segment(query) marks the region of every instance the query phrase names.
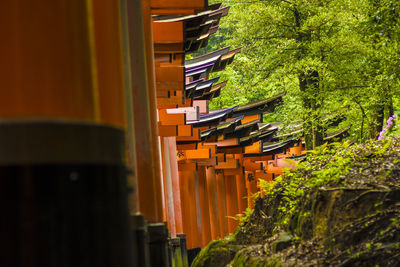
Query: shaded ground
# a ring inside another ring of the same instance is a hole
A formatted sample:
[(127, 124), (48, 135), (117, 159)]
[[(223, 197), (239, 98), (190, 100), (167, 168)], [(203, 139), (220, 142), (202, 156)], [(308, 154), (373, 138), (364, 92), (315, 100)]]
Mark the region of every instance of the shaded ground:
[(257, 200), (255, 210), (233, 234), (222, 240), (213, 241), (198, 255), (192, 266), (355, 266), (400, 266), (400, 138), (374, 142), (351, 147), (341, 146), (323, 147), (304, 162), (293, 172), (280, 179), (273, 188), (266, 188), (269, 192), (265, 197)]

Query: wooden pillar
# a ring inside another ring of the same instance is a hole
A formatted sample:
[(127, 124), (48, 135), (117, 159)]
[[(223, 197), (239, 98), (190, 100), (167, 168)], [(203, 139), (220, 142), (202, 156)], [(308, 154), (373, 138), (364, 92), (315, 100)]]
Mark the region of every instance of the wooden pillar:
[(199, 190), (200, 196), (201, 218), (201, 222), (202, 230), (201, 228), (202, 238), (202, 247), (205, 247), (211, 240), (211, 234), (210, 223), (214, 223), (210, 220), (209, 207), (209, 203), (207, 186), (206, 171), (206, 167), (204, 166), (199, 166), (198, 172)]
[(95, 49), (96, 61), (95, 59), (99, 106), (99, 120), (104, 123), (116, 126), (122, 128), (126, 129), (125, 95), (123, 61), (123, 51), (121, 31), (121, 18), (119, 2), (107, 0), (92, 1), (93, 11)]
[[(124, 154), (124, 132), (120, 129), (99, 123), (101, 122), (124, 128), (124, 111), (122, 79), (120, 42), (99, 44), (103, 38), (113, 38), (120, 33), (118, 27), (118, 3), (100, 1), (109, 8), (104, 17), (98, 17), (104, 10), (91, 1), (71, 0), (46, 0), (35, 2), (27, 0), (4, 0), (0, 12), (0, 30), (4, 38), (0, 44), (0, 119), (14, 119), (0, 122), (1, 149), (0, 162), (0, 209), (2, 213), (2, 230), (5, 235), (1, 238), (0, 245), (2, 266), (102, 266), (106, 263), (113, 266), (133, 266), (127, 195), (126, 174)], [(116, 70), (103, 77), (98, 77), (98, 64), (109, 63)], [(100, 24), (111, 27), (101, 32), (95, 30)], [(110, 108), (117, 102), (122, 104), (114, 110)], [(103, 52), (98, 55), (96, 48)]]
[(6, 0), (1, 3), (0, 16), (0, 31), (3, 37), (0, 47), (0, 56), (2, 64), (0, 64), (0, 118), (63, 118), (88, 121), (99, 121), (99, 108), (96, 75), (96, 67), (94, 63), (93, 38), (93, 30), (89, 22), (91, 18), (90, 9), (87, 1), (73, 0), (61, 0), (57, 1), (47, 0), (36, 2), (25, 0)]
[(219, 209), (218, 204), (217, 184), (216, 179), (215, 168), (213, 167), (207, 167), (206, 172), (206, 177), (208, 197), (209, 207), (210, 226), (211, 236), (212, 240), (215, 240), (221, 237), (222, 237), (220, 227)]
[(216, 174), (217, 187), (218, 201), (219, 212), (220, 224), (220, 229), (221, 237), (226, 235), (229, 233), (228, 230), (227, 208), (226, 201), (225, 182), (225, 178), (222, 172), (221, 171), (217, 173)]
[(201, 247), (202, 243), (200, 209), (199, 199), (199, 195), (198, 176), (196, 171), (183, 171), (179, 172), (181, 192), (183, 217), (183, 229), (186, 235), (187, 239), (187, 243), (188, 249), (196, 248)]
[(168, 137), (163, 137), (161, 149), (162, 149), (163, 161), (163, 169), (164, 173), (163, 178), (164, 185), (163, 186), (164, 190), (165, 202), (166, 212), (165, 210), (166, 218), (167, 223), (168, 221), (169, 230), (174, 238), (176, 236), (175, 215), (172, 184), (171, 164), (171, 160), (170, 155)]
[(142, 6), (140, 1), (127, 1), (128, 24), (130, 40), (130, 48), (132, 80), (132, 94), (134, 113), (135, 136), (136, 142), (137, 178), (139, 194), (139, 206), (141, 211), (149, 222), (162, 222), (163, 218), (162, 203), (161, 177), (159, 148), (156, 127), (156, 121), (155, 96), (152, 92), (153, 88), (149, 88), (148, 75), (148, 70), (152, 68), (152, 62), (147, 62), (147, 53), (152, 53), (145, 47), (152, 47), (151, 43), (149, 44), (145, 36), (151, 36), (151, 29), (146, 28), (148, 17), (147, 12), (141, 12)]
[(182, 217), (183, 232), (186, 234), (186, 238), (187, 248), (189, 249), (193, 247), (192, 243), (191, 223), (190, 225), (191, 220), (190, 215), (190, 197), (189, 186), (190, 172), (186, 171), (179, 171), (179, 179), (181, 203)]
[(181, 203), (181, 199), (179, 179), (178, 169), (176, 145), (176, 137), (168, 137), (168, 141), (170, 156), (171, 180), (172, 178), (172, 190), (174, 207), (175, 215), (175, 219), (176, 233), (184, 233), (183, 229), (182, 214)]
[(257, 185), (256, 176), (255, 178), (255, 173), (253, 172), (246, 171), (245, 174), (246, 187), (247, 191), (248, 201), (248, 206), (250, 209), (254, 209), (254, 202), (253, 195), (258, 192)]
[[(244, 212), (246, 210), (247, 206), (247, 202), (246, 197), (247, 197), (246, 186), (245, 178), (244, 177), (244, 169), (240, 174), (235, 175), (236, 181), (237, 196), (238, 204), (238, 213), (240, 214)], [(243, 154), (235, 154), (235, 159), (239, 160), (240, 164), (240, 166), (243, 166)]]
[(237, 193), (238, 203), (238, 209), (239, 213), (243, 213), (246, 209), (248, 207), (247, 200), (247, 196), (246, 183), (245, 178), (243, 174), (240, 174), (235, 176), (236, 180)]
[(128, 175), (128, 181), (131, 191), (129, 195), (129, 206), (131, 214), (137, 214), (133, 216), (141, 218), (139, 214), (139, 205), (138, 186), (137, 177), (136, 152), (133, 107), (132, 87), (130, 56), (130, 35), (129, 28), (127, 0), (120, 0), (121, 30), (122, 54), (124, 78), (125, 98), (126, 128), (125, 133), (127, 166), (131, 171)]
[(229, 233), (232, 233), (238, 225), (238, 221), (228, 217), (233, 217), (237, 215), (239, 212), (238, 203), (237, 192), (236, 181), (235, 176), (231, 175), (226, 175), (225, 178), (226, 202), (228, 221), (228, 229)]
[[(146, 55), (147, 77), (148, 90), (150, 110), (150, 122), (152, 134), (151, 139), (152, 137), (151, 148), (153, 151), (153, 165), (155, 177), (155, 187), (160, 189), (162, 180), (161, 178), (162, 172), (160, 164), (160, 142), (158, 137), (157, 114), (156, 84), (155, 77), (154, 49), (152, 25), (152, 18), (150, 4), (151, 0), (142, 0), (143, 6), (142, 5), (143, 16), (145, 48)], [(158, 215), (162, 214), (162, 211), (158, 210)]]
[(189, 182), (188, 191), (190, 195), (189, 201), (190, 203), (190, 219), (192, 239), (192, 248), (200, 248), (202, 245), (202, 235), (201, 230), (202, 232), (201, 217), (200, 197), (199, 182), (198, 175), (197, 171), (190, 171), (189, 174)]
[(92, 1), (93, 10), (94, 32), (96, 62), (96, 71), (99, 106), (99, 118), (101, 122), (119, 127), (125, 129), (127, 167), (132, 170), (128, 177), (129, 185), (131, 189), (131, 193), (129, 197), (130, 210), (133, 214), (139, 211), (137, 190), (136, 169), (135, 142), (133, 126), (132, 94), (131, 89), (130, 70), (125, 67), (129, 62), (129, 37), (127, 37), (126, 2), (121, 0), (121, 2), (106, 0)]

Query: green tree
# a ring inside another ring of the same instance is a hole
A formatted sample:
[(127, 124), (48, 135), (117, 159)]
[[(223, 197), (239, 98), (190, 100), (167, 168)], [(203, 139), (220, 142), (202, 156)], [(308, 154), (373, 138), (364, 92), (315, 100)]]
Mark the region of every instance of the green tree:
[(359, 85), (359, 80), (354, 78), (357, 66), (361, 64), (365, 48), (360, 43), (361, 36), (352, 32), (359, 18), (353, 14), (359, 14), (362, 6), (354, 6), (348, 1), (295, 0), (291, 1), (281, 0), (255, 1), (242, 2), (226, 1), (232, 7), (228, 27), (234, 28), (227, 43), (237, 46), (242, 44), (243, 52), (239, 64), (235, 65), (235, 73), (240, 67), (244, 73), (241, 82), (242, 90), (249, 92), (257, 98), (284, 90), (288, 92), (288, 97), (285, 99), (291, 110), (297, 109), (294, 115), (301, 117), (292, 119), (302, 119), (304, 122), (306, 145), (309, 150), (323, 143), (324, 127), (321, 117), (327, 110), (325, 103), (330, 97), (335, 88), (351, 88)]
[(393, 113), (398, 101), (399, 74), (399, 3), (388, 0), (326, 0), (297, 0), (241, 1), (225, 0), (223, 4), (231, 6), (230, 14), (220, 22), (222, 30), (213, 43), (216, 47), (230, 45), (236, 47), (242, 46), (242, 53), (236, 56), (234, 63), (220, 76), (229, 81), (221, 96), (212, 102), (212, 107), (220, 108), (236, 104), (242, 104), (270, 96), (278, 92), (286, 91), (285, 105), (279, 108), (270, 118), (272, 120), (291, 121), (300, 119), (304, 120), (306, 144), (308, 149), (320, 145), (326, 128), (321, 119), (323, 115), (350, 103), (346, 124), (352, 124), (353, 137), (366, 138), (368, 133), (371, 138), (375, 138), (382, 126), (385, 119)]

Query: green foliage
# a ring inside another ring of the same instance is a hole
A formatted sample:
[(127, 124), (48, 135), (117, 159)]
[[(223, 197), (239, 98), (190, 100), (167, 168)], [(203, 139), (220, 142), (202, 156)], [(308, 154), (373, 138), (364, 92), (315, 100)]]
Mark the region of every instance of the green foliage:
[[(398, 147), (399, 139), (385, 139), (380, 141), (368, 142), (361, 146), (351, 147), (348, 142), (340, 143), (325, 144), (309, 152), (308, 156), (306, 161), (299, 163), (296, 169), (292, 171), (286, 170), (283, 176), (278, 176), (273, 184), (267, 181), (260, 180), (260, 187), (267, 197), (275, 198), (279, 196), (282, 199), (278, 209), (283, 215), (278, 224), (283, 227), (287, 227), (292, 218), (299, 214), (299, 205), (304, 198), (310, 197), (307, 192), (312, 192), (314, 188), (320, 188), (326, 186), (343, 187), (351, 181), (345, 179), (350, 173), (354, 177), (359, 177), (354, 179), (360, 179), (360, 183), (366, 182), (367, 177), (363, 172), (370, 173), (369, 169), (363, 162), (369, 164), (373, 168), (373, 162), (381, 160), (384, 157), (391, 157), (392, 162), (399, 164), (394, 160), (398, 158), (398, 151), (392, 147)], [(386, 180), (393, 174), (386, 169), (382, 169), (382, 174), (377, 174), (372, 179), (379, 181), (383, 176)], [(303, 214), (299, 216), (307, 216), (307, 214)]]
[[(346, 112), (347, 120), (337, 127), (341, 127), (351, 124), (351, 139), (358, 138), (362, 141), (368, 138), (376, 138), (386, 118), (400, 108), (399, 102), (400, 94), (399, 86), (400, 58), (400, 2), (389, 0), (329, 0), (325, 1), (315, 0), (294, 0), (246, 1), (224, 0), (222, 4), (231, 6), (229, 15), (221, 20), (220, 29), (217, 34), (210, 39), (210, 49), (217, 49), (225, 46), (242, 47), (242, 52), (236, 56), (234, 61), (224, 72), (213, 74), (220, 76), (222, 80), (228, 80), (228, 84), (223, 90), (221, 96), (212, 101), (211, 108), (222, 108), (238, 104), (243, 104), (268, 97), (286, 90), (285, 104), (277, 109), (274, 114), (264, 117), (268, 121), (281, 121), (286, 122), (304, 120), (311, 128), (306, 131), (316, 130), (322, 131), (324, 124), (319, 118), (350, 103), (350, 107)], [(302, 88), (299, 81), (302, 74), (306, 75), (313, 72), (318, 74), (317, 84)]]
[(247, 207), (245, 211), (243, 213), (235, 215), (236, 216), (227, 216), (227, 218), (233, 219), (239, 221), (241, 223), (242, 223), (248, 220), (249, 216), (250, 216), (254, 209), (249, 208)]

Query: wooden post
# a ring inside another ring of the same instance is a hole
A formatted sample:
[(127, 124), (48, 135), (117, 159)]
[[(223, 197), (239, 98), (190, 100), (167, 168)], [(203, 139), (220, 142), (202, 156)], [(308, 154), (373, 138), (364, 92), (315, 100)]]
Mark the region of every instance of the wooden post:
[(206, 177), (209, 206), (210, 221), (211, 235), (212, 240), (215, 240), (221, 237), (222, 237), (220, 227), (219, 208), (218, 204), (216, 176), (214, 167), (207, 167), (206, 172)]
[[(174, 238), (176, 235), (175, 216), (174, 201), (172, 185), (172, 180), (171, 167), (170, 169), (171, 164), (171, 160), (175, 160), (170, 158), (170, 154), (169, 147), (168, 137), (163, 137), (161, 149), (162, 149), (163, 161), (163, 167), (164, 173), (163, 178), (164, 184), (163, 184), (165, 199), (166, 217), (166, 221), (168, 222), (169, 230)], [(175, 159), (176, 161), (176, 156)]]
[(154, 95), (150, 93), (148, 82), (148, 65), (152, 66), (152, 62), (146, 62), (147, 58), (145, 53), (149, 53), (147, 46), (152, 48), (152, 44), (145, 43), (145, 36), (152, 35), (148, 28), (145, 31), (144, 18), (145, 12), (141, 12), (143, 4), (139, 1), (127, 1), (128, 24), (130, 41), (130, 48), (132, 80), (132, 93), (136, 144), (137, 176), (139, 195), (139, 206), (141, 211), (149, 222), (162, 222), (163, 218), (161, 181), (159, 149), (158, 144), (156, 126), (156, 110), (153, 104), (156, 100)]
[[(244, 176), (244, 171), (242, 167), (243, 172), (240, 172), (242, 173), (236, 175), (236, 186), (237, 190), (238, 208), (238, 213), (242, 213), (246, 210), (247, 206), (247, 201), (246, 199), (247, 195), (246, 188), (246, 184)], [(243, 154), (236, 154), (234, 159), (238, 159), (240, 163), (240, 166), (243, 166)]]
[(130, 63), (130, 43), (129, 28), (127, 7), (127, 0), (120, 0), (121, 24), (121, 32), (123, 55), (124, 89), (125, 87), (125, 101), (126, 123), (126, 129), (125, 133), (126, 143), (127, 166), (131, 171), (128, 175), (128, 183), (132, 192), (129, 196), (129, 206), (132, 216), (139, 216), (139, 205), (138, 186), (137, 177), (136, 154), (135, 134), (134, 127), (133, 102), (132, 91), (132, 81)]
[(123, 51), (121, 31), (121, 22), (120, 5), (118, 1), (102, 0), (91, 1), (93, 8), (94, 33), (96, 62), (96, 71), (99, 105), (99, 118), (101, 122), (126, 129), (125, 95), (123, 61)]
[[(149, 100), (150, 114), (151, 137), (152, 143), (151, 149), (153, 150), (153, 164), (155, 179), (155, 188), (160, 190), (162, 180), (161, 178), (162, 172), (160, 164), (161, 164), (160, 158), (160, 143), (159, 139), (157, 135), (158, 131), (157, 124), (157, 106), (156, 91), (155, 70), (153, 41), (152, 22), (151, 8), (150, 4), (151, 0), (142, 0), (142, 4), (144, 32), (145, 49), (147, 72), (147, 79)], [(158, 209), (158, 216), (162, 215), (162, 210)]]
[(239, 213), (243, 213), (246, 209), (248, 206), (246, 196), (247, 198), (246, 183), (245, 178), (243, 174), (235, 175), (236, 181), (237, 192), (238, 204)]
[(93, 30), (89, 23), (91, 18), (90, 9), (87, 1), (73, 0), (61, 0), (57, 1), (47, 0), (36, 2), (25, 0), (16, 1), (12, 0), (6, 0), (1, 3), (0, 16), (0, 30), (4, 39), (0, 44), (0, 56), (2, 63), (0, 67), (0, 118), (63, 118), (88, 121), (99, 121), (99, 107), (93, 46)]
[(220, 229), (221, 237), (226, 235), (229, 233), (228, 230), (228, 223), (227, 214), (225, 184), (225, 178), (222, 172), (220, 170), (216, 175), (217, 186), (218, 202), (219, 211), (220, 225)]
[(176, 143), (176, 137), (168, 137), (168, 141), (170, 156), (171, 179), (172, 181), (172, 191), (174, 207), (175, 215), (175, 221), (176, 233), (184, 233), (183, 230), (182, 213), (181, 204), (180, 189), (178, 169), (177, 159), (176, 154), (177, 156)]
[(190, 176), (190, 172), (186, 171), (179, 171), (179, 179), (181, 203), (182, 217), (183, 231), (186, 235), (186, 241), (188, 250), (189, 249), (193, 247), (192, 242), (191, 226), (190, 221), (191, 223), (190, 212), (190, 200), (189, 202), (190, 196), (189, 187), (188, 187)]
[(226, 201), (226, 202), (228, 221), (228, 229), (229, 233), (232, 233), (238, 225), (238, 221), (234, 219), (228, 217), (233, 217), (237, 215), (239, 212), (238, 203), (237, 192), (236, 181), (235, 176), (230, 175), (226, 175), (225, 178)]
[(202, 247), (205, 247), (211, 240), (211, 234), (210, 223), (213, 223), (210, 221), (209, 206), (209, 194), (207, 189), (206, 168), (205, 166), (199, 166), (198, 173), (199, 186), (200, 194), (201, 219), (202, 231), (201, 230), (202, 235)]
[(202, 232), (201, 234), (202, 227), (201, 218), (200, 197), (199, 182), (198, 175), (197, 171), (190, 171), (189, 174), (189, 181), (188, 191), (190, 195), (189, 202), (190, 200), (190, 219), (192, 239), (192, 248), (200, 248), (202, 245)]
[(252, 197), (254, 194), (258, 192), (257, 185), (257, 181), (254, 172), (246, 171), (245, 174), (246, 185), (248, 200), (248, 207), (252, 209), (254, 209), (254, 200)]

